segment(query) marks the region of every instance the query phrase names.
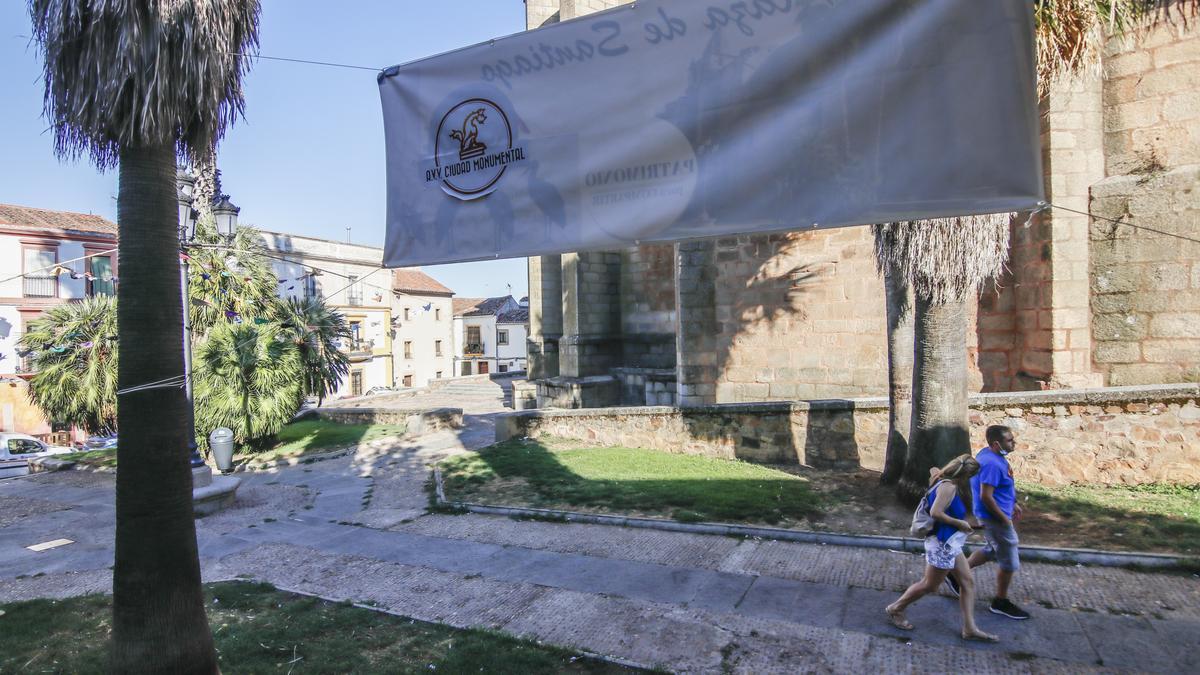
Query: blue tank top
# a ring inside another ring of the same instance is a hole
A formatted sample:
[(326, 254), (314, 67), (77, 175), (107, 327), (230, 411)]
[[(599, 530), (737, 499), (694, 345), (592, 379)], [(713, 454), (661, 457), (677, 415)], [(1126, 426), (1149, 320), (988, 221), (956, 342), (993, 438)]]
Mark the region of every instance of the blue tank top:
[[(946, 515), (958, 519), (965, 519), (967, 512), (965, 503), (961, 498), (956, 490), (955, 495), (945, 511)], [(936, 525), (933, 533), (939, 541), (945, 543), (954, 533), (961, 531), (952, 525), (943, 522), (939, 520), (935, 520)], [(928, 492), (926, 499), (931, 515), (936, 497), (936, 487)]]

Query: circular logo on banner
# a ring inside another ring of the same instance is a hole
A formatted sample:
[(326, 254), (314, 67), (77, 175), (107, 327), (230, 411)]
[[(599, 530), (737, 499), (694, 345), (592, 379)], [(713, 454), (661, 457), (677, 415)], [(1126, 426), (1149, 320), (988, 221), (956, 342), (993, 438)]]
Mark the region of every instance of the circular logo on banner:
[(449, 194), (463, 200), (477, 199), (493, 192), (509, 165), (525, 159), (524, 148), (514, 147), (512, 130), (508, 117), (499, 105), (484, 98), (472, 98), (457, 104), (448, 111), (439, 124), (435, 144), (435, 166), (431, 177), (440, 181), (444, 190)]

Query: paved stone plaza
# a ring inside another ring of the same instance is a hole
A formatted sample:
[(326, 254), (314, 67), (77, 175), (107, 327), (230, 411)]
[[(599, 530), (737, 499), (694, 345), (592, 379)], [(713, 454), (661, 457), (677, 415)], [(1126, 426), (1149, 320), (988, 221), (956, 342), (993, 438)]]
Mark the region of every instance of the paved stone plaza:
[[(582, 525), (516, 521), (501, 517), (427, 514), (427, 462), (491, 442), (489, 415), (468, 415), (468, 428), (309, 465), (247, 475), (234, 508), (196, 521), (205, 580), (252, 578), (329, 598), (368, 602), (410, 617), (464, 627), (489, 628), (674, 671), (797, 672), (900, 672), (1076, 672), (1088, 670), (1195, 672), (1200, 666), (1200, 579), (1191, 575), (1147, 574), (1118, 569), (1026, 564), (1013, 596), (1033, 613), (1032, 621), (1017, 623), (980, 611), (981, 627), (1003, 636), (1000, 645), (965, 644), (958, 638), (956, 601), (944, 596), (923, 599), (909, 613), (918, 630), (910, 634), (891, 629), (881, 608), (921, 573), (921, 557), (884, 551)], [(110, 591), (113, 538), (113, 478), (105, 474), (61, 473), (0, 481), (0, 601)], [(60, 537), (76, 542), (36, 554), (24, 547)], [(993, 585), (989, 570), (979, 577), (985, 597)]]

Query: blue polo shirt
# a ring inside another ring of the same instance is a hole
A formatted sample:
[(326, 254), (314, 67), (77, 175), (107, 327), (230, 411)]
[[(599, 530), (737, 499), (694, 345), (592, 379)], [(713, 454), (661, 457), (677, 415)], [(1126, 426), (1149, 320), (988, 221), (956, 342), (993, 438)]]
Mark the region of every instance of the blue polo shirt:
[(993, 516), (986, 508), (981, 499), (981, 485), (993, 485), (993, 497), (997, 505), (1004, 514), (1011, 519), (1016, 499), (1015, 483), (1011, 468), (1006, 458), (988, 447), (981, 450), (976, 457), (981, 469), (971, 480), (974, 513), (978, 518), (992, 520)]

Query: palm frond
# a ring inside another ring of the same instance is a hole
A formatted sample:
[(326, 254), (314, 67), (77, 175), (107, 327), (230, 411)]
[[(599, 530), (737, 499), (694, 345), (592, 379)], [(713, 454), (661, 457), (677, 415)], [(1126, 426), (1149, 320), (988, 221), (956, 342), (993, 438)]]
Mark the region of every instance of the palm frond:
[(877, 264), (882, 269), (893, 264), (910, 283), (918, 296), (939, 304), (964, 299), (975, 293), (983, 282), (1000, 274), (1008, 261), (1011, 214), (984, 215), (881, 225), (876, 225), (887, 237), (876, 237)]
[(238, 443), (252, 443), (272, 436), (288, 423), (299, 409), (302, 393), (302, 365), (298, 349), (275, 325), (223, 324), (213, 329), (198, 350), (195, 389), (198, 435), (206, 436), (216, 427), (226, 427), (234, 431)]
[(74, 303), (60, 305), (49, 310), (40, 318), (32, 322), (18, 343), (20, 349), (30, 351), (35, 374), (31, 380), (29, 394), (32, 401), (50, 420), (80, 426), (90, 433), (106, 433), (116, 430), (117, 386), (117, 319), (115, 297), (101, 296)]
[(270, 261), (265, 257), (260, 233), (252, 227), (239, 227), (232, 242), (227, 242), (218, 235), (211, 215), (202, 217), (197, 224), (194, 242), (200, 245), (189, 248), (189, 273), (190, 317), (193, 331), (200, 336), (222, 323), (260, 320), (270, 317), (280, 301), (277, 295), (279, 283)]
[(336, 391), (349, 371), (349, 356), (340, 347), (341, 343), (351, 338), (351, 331), (343, 313), (329, 307), (321, 298), (291, 299), (278, 304), (274, 319), (290, 337), (300, 350), (305, 372), (305, 394), (322, 400)]
[(260, 0), (29, 0), (33, 34), (44, 60), (44, 111), (54, 130), (56, 153), (70, 159), (86, 154), (102, 169), (115, 165), (120, 147), (175, 144), (181, 156), (194, 157), (215, 146), (229, 125), (245, 111), (241, 80), (251, 63), (244, 55), (257, 47)]
[(1035, 0), (1034, 11), (1037, 34), (1037, 51), (1039, 91), (1043, 96), (1054, 81), (1099, 67), (1101, 54), (1106, 36), (1120, 35), (1130, 31), (1143, 22), (1169, 16), (1173, 9), (1185, 14), (1195, 14), (1200, 5), (1200, 0)]

